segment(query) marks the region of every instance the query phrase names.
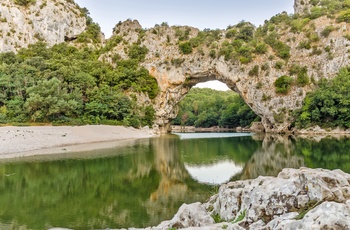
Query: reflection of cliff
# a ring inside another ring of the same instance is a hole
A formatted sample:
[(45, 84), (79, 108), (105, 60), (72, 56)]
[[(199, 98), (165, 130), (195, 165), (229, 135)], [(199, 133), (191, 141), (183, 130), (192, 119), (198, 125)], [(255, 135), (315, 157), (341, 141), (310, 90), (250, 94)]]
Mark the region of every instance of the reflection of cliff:
[(190, 188), (194, 181), (191, 178), (181, 161), (178, 149), (178, 139), (173, 136), (164, 136), (164, 137), (155, 139), (153, 144), (154, 148), (154, 165), (155, 169), (160, 175), (160, 179), (157, 190), (153, 191), (148, 202), (146, 202), (147, 211), (153, 218), (157, 218), (159, 222), (166, 217), (171, 218), (171, 213), (175, 212), (181, 203), (195, 201), (199, 197), (195, 195), (200, 191), (195, 191)]
[(298, 168), (304, 166), (304, 159), (301, 155), (296, 155), (294, 150), (295, 146), (292, 142), (287, 136), (270, 135), (265, 137), (262, 146), (263, 147), (258, 149), (248, 162), (247, 162), (240, 179), (246, 179), (255, 178), (261, 175), (268, 176), (276, 176), (282, 169), (287, 168)]
[(161, 180), (157, 191), (153, 192), (151, 196), (151, 201), (156, 201), (159, 199), (164, 199), (164, 197), (174, 196), (178, 196), (183, 197), (187, 191), (187, 185), (184, 183), (185, 179), (189, 177), (189, 175), (186, 170), (183, 163), (181, 163), (179, 154), (178, 149), (177, 140), (171, 136), (156, 139), (154, 144), (155, 150), (155, 158), (154, 156), (155, 166), (156, 170), (161, 174)]

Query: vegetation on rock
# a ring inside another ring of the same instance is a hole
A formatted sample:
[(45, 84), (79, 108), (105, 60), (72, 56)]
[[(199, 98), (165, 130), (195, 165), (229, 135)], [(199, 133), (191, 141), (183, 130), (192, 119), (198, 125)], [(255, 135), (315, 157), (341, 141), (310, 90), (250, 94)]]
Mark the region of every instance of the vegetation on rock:
[(30, 4), (33, 4), (37, 1), (35, 0), (14, 0), (15, 4), (21, 5), (22, 6), (26, 6)]

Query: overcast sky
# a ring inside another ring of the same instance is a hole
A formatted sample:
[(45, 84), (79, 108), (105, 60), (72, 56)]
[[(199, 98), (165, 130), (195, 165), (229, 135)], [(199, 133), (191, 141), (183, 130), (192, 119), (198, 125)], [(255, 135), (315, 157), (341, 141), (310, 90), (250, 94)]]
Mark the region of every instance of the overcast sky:
[[(211, 29), (226, 29), (227, 26), (236, 24), (242, 20), (251, 22), (257, 26), (263, 24), (265, 20), (269, 19), (273, 16), (284, 11), (290, 14), (294, 12), (293, 8), (294, 0), (146, 0), (75, 0), (80, 6), (88, 9), (93, 20), (99, 24), (106, 37), (109, 38), (115, 25), (120, 21), (124, 21), (128, 19), (137, 19), (143, 28), (150, 28), (159, 23), (166, 22), (170, 25), (186, 25), (196, 27), (200, 29), (210, 28)], [(216, 82), (205, 83), (196, 85), (202, 87), (208, 87), (220, 90), (227, 90), (228, 88), (222, 83), (215, 81)]]

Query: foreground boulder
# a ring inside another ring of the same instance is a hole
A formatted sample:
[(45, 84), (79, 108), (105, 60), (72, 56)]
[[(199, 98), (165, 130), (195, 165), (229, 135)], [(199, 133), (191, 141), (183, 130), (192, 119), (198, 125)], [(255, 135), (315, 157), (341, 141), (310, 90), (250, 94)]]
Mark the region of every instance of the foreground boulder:
[(332, 170), (302, 168), (300, 169), (285, 169), (276, 177), (265, 177), (261, 176), (253, 180), (237, 181), (228, 183), (221, 186), (218, 193), (210, 198), (208, 202), (204, 204), (197, 203), (181, 206), (178, 212), (172, 220), (162, 222), (159, 226), (148, 229), (167, 229), (171, 228), (182, 229), (274, 229), (350, 229), (350, 175), (340, 170)]

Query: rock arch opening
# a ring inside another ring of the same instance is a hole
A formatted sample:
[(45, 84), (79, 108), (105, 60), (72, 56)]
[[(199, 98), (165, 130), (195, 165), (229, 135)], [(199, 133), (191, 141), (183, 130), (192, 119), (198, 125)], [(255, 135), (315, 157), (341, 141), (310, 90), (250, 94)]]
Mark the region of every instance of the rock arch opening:
[[(230, 109), (237, 112), (240, 107), (244, 107), (245, 117), (249, 113), (251, 117), (255, 117), (259, 116), (252, 110), (251, 105), (247, 104), (246, 101), (234, 82), (230, 79), (223, 77), (219, 74), (211, 72), (205, 72), (187, 76), (181, 83), (175, 84), (166, 84), (166, 90), (161, 90), (159, 104), (157, 112), (156, 116), (157, 118), (156, 123), (161, 133), (167, 133), (171, 131), (171, 124), (183, 126), (183, 125), (200, 127), (204, 128), (215, 127), (227, 128), (246, 127), (251, 124), (246, 124), (230, 123)], [(197, 101), (193, 103), (202, 104), (207, 110), (200, 114), (195, 111), (196, 109), (185, 114), (179, 114), (180, 110), (180, 102), (185, 101), (186, 96), (192, 96), (191, 91), (196, 90)], [(200, 88), (209, 88), (210, 91), (202, 92)], [(192, 123), (186, 121), (189, 117)], [(232, 103), (236, 103), (236, 105), (232, 105)], [(204, 100), (204, 99), (209, 100), (209, 102)], [(192, 122), (195, 120), (196, 124)], [(178, 121), (175, 123), (171, 121)], [(235, 118), (231, 118), (233, 121)]]

